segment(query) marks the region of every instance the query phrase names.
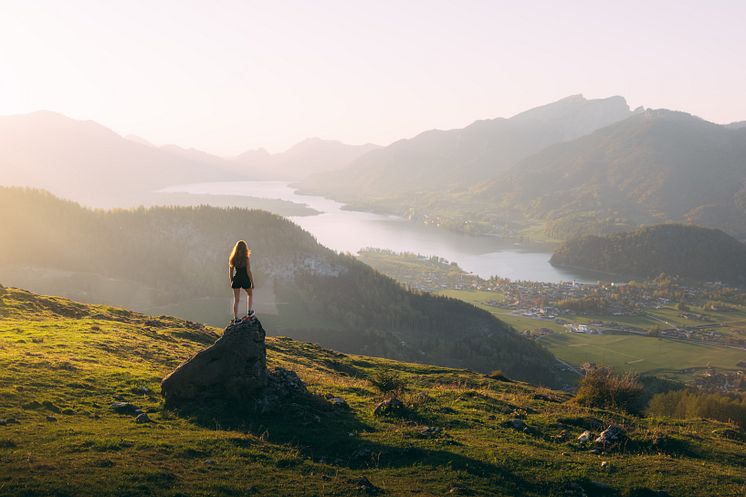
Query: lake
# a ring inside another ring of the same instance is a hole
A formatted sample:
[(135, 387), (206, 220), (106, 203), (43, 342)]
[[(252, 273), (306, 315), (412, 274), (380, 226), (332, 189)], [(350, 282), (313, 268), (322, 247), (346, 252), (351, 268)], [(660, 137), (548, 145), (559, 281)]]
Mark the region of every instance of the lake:
[(312, 234), (322, 245), (340, 252), (356, 253), (363, 248), (372, 247), (432, 256), (436, 255), (457, 263), (462, 269), (485, 278), (495, 275), (512, 279), (551, 282), (574, 280), (582, 282), (592, 282), (599, 279), (591, 274), (556, 268), (548, 263), (551, 253), (519, 245), (511, 241), (489, 236), (477, 236), (458, 233), (412, 221), (396, 216), (349, 210), (345, 210), (343, 204), (321, 196), (301, 195), (285, 181), (240, 181), (236, 182), (215, 182), (172, 186), (160, 191), (171, 193), (180, 193), (241, 196), (270, 199), (279, 199), (307, 205), (321, 213), (316, 215), (288, 217), (294, 222)]

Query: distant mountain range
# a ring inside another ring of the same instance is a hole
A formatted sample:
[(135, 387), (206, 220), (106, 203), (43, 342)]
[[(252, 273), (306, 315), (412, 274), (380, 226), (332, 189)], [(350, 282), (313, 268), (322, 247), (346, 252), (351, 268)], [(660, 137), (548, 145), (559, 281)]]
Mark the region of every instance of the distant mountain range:
[(580, 237), (564, 243), (553, 255), (550, 262), (557, 266), (588, 269), (631, 276), (656, 277), (662, 273), (702, 281), (718, 281), (741, 286), (746, 285), (746, 245), (719, 230), (683, 225), (667, 224), (646, 227), (632, 232), (618, 233), (603, 237), (593, 236)]
[(43, 111), (24, 115), (0, 117), (0, 185), (21, 185), (47, 189), (59, 195), (94, 206), (124, 206), (140, 203), (153, 191), (168, 185), (183, 183), (234, 179), (239, 173), (226, 165), (203, 162), (129, 140), (92, 121), (75, 120), (56, 113)]
[(508, 174), (496, 178), (474, 190), (474, 199), (528, 220), (544, 220), (554, 225), (554, 235), (581, 233), (587, 231), (599, 233), (613, 231), (615, 225), (632, 226), (674, 221), (720, 228), (741, 237), (746, 236), (746, 128), (735, 129), (711, 123), (685, 113), (662, 110), (649, 110), (574, 141), (555, 145), (518, 163)]
[(252, 150), (245, 152), (234, 159), (238, 163), (245, 166), (253, 174), (272, 179), (298, 180), (310, 175), (336, 170), (346, 166), (365, 154), (380, 147), (374, 144), (354, 145), (347, 145), (338, 141), (315, 138), (309, 138), (293, 146), (283, 153), (270, 154), (264, 149)]
[(130, 135), (123, 137), (98, 123), (73, 119), (53, 112), (41, 111), (28, 114), (0, 117), (0, 185), (24, 186), (46, 189), (58, 195), (95, 207), (121, 207), (162, 202), (152, 194), (162, 188), (177, 184), (213, 181), (229, 181), (253, 179), (299, 179), (308, 174), (339, 168), (377, 146), (373, 145), (350, 146), (336, 141), (316, 139), (305, 140), (283, 153), (271, 155), (265, 151), (247, 152), (236, 158), (226, 159), (195, 149), (169, 145), (158, 147), (138, 136)]
[(447, 228), (474, 233), (559, 240), (590, 234), (600, 235), (633, 229), (638, 226), (674, 222), (718, 228), (746, 240), (746, 121), (718, 125), (685, 113), (666, 110), (631, 110), (623, 97), (589, 99), (576, 95), (510, 117), (478, 121), (462, 129), (428, 131), (385, 147), (367, 144), (356, 146), (313, 138), (273, 155), (262, 149), (251, 150), (230, 159), (172, 145), (157, 147), (136, 136), (125, 138), (93, 122), (73, 120), (48, 111), (0, 118), (0, 184), (40, 187), (91, 206), (109, 207), (164, 203), (164, 198), (153, 198), (152, 192), (171, 185), (197, 182), (248, 179), (294, 180), (303, 192), (326, 195), (358, 209), (388, 212)]
[(515, 165), (520, 160), (553, 144), (577, 138), (609, 124), (625, 119), (638, 111), (631, 111), (622, 96), (589, 101), (578, 94), (550, 104), (521, 113), (508, 119), (502, 118), (478, 121), (462, 129), (426, 131), (411, 139), (403, 140), (364, 155), (342, 170), (310, 177), (301, 183), (303, 189), (332, 194), (336, 197), (348, 199), (357, 195), (382, 199), (403, 195), (446, 190), (487, 180)]
[(460, 130), (426, 132), (418, 136), (366, 154), (341, 171), (313, 176), (300, 183), (303, 189), (345, 201), (358, 208), (386, 211), (464, 231), (560, 239), (586, 234), (604, 234), (662, 222), (682, 222), (720, 228), (740, 238), (746, 238), (746, 127), (741, 123), (718, 125), (685, 113), (665, 110), (630, 110), (621, 96), (593, 101), (577, 95), (509, 118), (478, 122)]

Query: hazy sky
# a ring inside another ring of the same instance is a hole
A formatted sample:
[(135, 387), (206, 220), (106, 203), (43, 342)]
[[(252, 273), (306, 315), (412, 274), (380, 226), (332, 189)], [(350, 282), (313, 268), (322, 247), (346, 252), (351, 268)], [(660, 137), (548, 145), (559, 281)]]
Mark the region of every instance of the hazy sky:
[(13, 114), (45, 109), (99, 122), (122, 134), (135, 133), (158, 144), (175, 143), (229, 156), (262, 145), (275, 152), (312, 135), (354, 143), (386, 143), (427, 129), (460, 127), (480, 118), (505, 116), (579, 92), (590, 98), (622, 94), (632, 106), (662, 107), (688, 111), (718, 123), (746, 119), (746, 1), (613, 1), (341, 0), (273, 1), (121, 0), (0, 0), (0, 114)]

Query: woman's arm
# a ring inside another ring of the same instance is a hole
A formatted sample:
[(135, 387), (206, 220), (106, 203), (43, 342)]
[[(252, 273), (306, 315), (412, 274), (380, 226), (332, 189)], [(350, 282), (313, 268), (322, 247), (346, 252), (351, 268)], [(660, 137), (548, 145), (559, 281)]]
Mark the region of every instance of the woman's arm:
[(234, 279), (233, 271), (234, 267), (229, 265), (229, 279), (231, 283), (232, 283)]
[(250, 258), (247, 257), (246, 267), (247, 269), (247, 273), (251, 282), (252, 286), (252, 288), (255, 288), (255, 283), (252, 272), (251, 273)]

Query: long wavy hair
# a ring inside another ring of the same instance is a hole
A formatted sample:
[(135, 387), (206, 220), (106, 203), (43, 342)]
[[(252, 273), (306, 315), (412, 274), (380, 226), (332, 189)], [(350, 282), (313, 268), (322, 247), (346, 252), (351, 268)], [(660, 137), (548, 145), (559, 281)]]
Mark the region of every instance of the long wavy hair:
[(248, 247), (247, 243), (243, 240), (239, 240), (235, 245), (233, 249), (229, 258), (229, 266), (238, 268), (246, 266), (246, 262), (251, 253), (251, 251)]

